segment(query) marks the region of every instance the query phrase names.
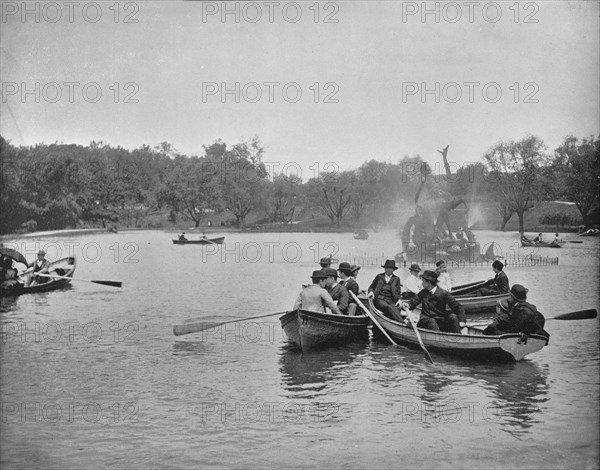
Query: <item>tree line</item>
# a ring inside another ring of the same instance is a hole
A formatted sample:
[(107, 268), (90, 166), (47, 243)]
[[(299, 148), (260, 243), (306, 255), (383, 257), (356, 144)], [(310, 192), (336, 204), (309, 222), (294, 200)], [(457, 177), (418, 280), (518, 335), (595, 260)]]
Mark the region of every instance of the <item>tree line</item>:
[(598, 204), (600, 169), (600, 139), (592, 137), (580, 139), (569, 135), (554, 152), (548, 152), (540, 138), (530, 136), (518, 141), (499, 142), (484, 154), (480, 162), (465, 165), (454, 172), (431, 177), (431, 170), (420, 156), (404, 157), (395, 164), (369, 159), (356, 169), (336, 172), (324, 172), (304, 181), (297, 175), (270, 174), (265, 163), (265, 148), (258, 137), (228, 145), (220, 140), (204, 146), (200, 155), (186, 156), (165, 142), (153, 147), (146, 145), (130, 150), (94, 141), (87, 146), (68, 144), (39, 144), (32, 146), (14, 146), (0, 136), (1, 195), (0, 233), (118, 224), (138, 225), (148, 213), (168, 211), (173, 222), (179, 219), (190, 220), (197, 226), (213, 212), (229, 213), (236, 226), (244, 228), (250, 215), (265, 222), (287, 224), (315, 214), (326, 216), (332, 225), (350, 224), (358, 227), (365, 219), (385, 221), (400, 204), (414, 204), (414, 195), (420, 187), (433, 207), (440, 203), (439, 190), (493, 204), (503, 219), (503, 227), (515, 213), (523, 230), (523, 215), (536, 201), (557, 199), (575, 202), (585, 224), (592, 224), (592, 213)]

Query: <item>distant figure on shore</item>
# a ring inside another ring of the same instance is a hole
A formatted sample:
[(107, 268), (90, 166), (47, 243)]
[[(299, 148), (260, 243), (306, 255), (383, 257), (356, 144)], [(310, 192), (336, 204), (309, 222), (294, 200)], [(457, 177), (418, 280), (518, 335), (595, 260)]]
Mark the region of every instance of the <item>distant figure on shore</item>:
[(185, 232), (182, 232), (182, 234), (180, 234), (178, 238), (179, 238), (180, 241), (187, 241), (187, 238), (185, 236)]

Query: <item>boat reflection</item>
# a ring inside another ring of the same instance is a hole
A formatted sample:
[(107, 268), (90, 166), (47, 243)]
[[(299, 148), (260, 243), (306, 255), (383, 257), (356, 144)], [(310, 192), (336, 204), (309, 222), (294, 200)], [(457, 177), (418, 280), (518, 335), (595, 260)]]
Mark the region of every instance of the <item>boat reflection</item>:
[(279, 360), (282, 384), (284, 388), (289, 394), (291, 398), (314, 398), (325, 393), (326, 389), (334, 384), (337, 386), (342, 382), (353, 379), (353, 363), (355, 359), (363, 354), (368, 347), (367, 343), (360, 342), (316, 352), (302, 353), (292, 345), (288, 344), (282, 345), (279, 352)]
[[(450, 375), (438, 372), (418, 375), (418, 379), (421, 383), (423, 392), (420, 397), (422, 413), (429, 414), (429, 421), (433, 423), (441, 416), (447, 420), (458, 419), (469, 422), (482, 421), (499, 425), (503, 430), (516, 437), (526, 434), (532, 426), (543, 421), (542, 414), (549, 390), (547, 366), (541, 366), (534, 362), (525, 360), (516, 363), (502, 364), (489, 364), (468, 366), (453, 364), (449, 361), (444, 364), (439, 364), (440, 371), (451, 371)], [(478, 385), (485, 390), (486, 399), (482, 400), (474, 395), (472, 399), (457, 399), (455, 389), (465, 387), (467, 381), (469, 386)]]

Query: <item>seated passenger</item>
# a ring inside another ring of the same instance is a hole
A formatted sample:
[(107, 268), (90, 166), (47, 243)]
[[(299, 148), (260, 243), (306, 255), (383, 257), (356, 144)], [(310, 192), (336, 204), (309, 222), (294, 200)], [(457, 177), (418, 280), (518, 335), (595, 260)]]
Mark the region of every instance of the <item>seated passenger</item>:
[[(348, 262), (343, 262), (339, 264), (338, 270), (340, 279), (340, 284), (348, 290), (348, 292), (352, 292), (357, 296), (359, 295), (360, 289), (358, 284), (353, 275), (352, 267)], [(356, 315), (357, 306), (356, 302), (352, 296), (349, 296), (348, 315), (352, 316)]]
[(411, 299), (403, 303), (404, 308), (414, 309), (421, 303), (421, 315), (416, 327), (437, 331), (442, 331), (454, 333), (461, 333), (461, 329), (466, 326), (466, 318), (463, 306), (448, 292), (437, 286), (437, 274), (432, 271), (425, 271), (421, 276), (424, 288), (415, 299)]
[(510, 290), (511, 296), (510, 300), (503, 300), (498, 302), (497, 309), (497, 315), (492, 322), (483, 332), (484, 335), (498, 335), (510, 333), (538, 334), (549, 338), (550, 335), (544, 330), (545, 320), (544, 316), (540, 313), (534, 305), (526, 302), (528, 290), (521, 285), (515, 283)]
[(313, 283), (313, 284), (302, 288), (303, 289), (294, 303), (293, 310), (301, 309), (323, 313), (327, 312), (324, 307), (328, 307), (332, 313), (341, 315), (341, 312), (325, 288), (327, 281), (327, 277), (322, 270), (313, 271), (311, 278)]
[(337, 306), (340, 311), (343, 315), (348, 315), (349, 298), (350, 298), (348, 291), (345, 287), (337, 283), (337, 270), (333, 268), (325, 268), (325, 274), (327, 277), (327, 284), (326, 288), (333, 300), (337, 302)]
[(401, 288), (402, 292), (402, 299), (407, 300), (411, 298), (416, 298), (418, 294), (423, 288), (422, 282), (419, 276), (421, 269), (418, 264), (412, 264), (409, 269), (409, 276), (405, 279), (404, 283)]
[(509, 285), (509, 281), (507, 276), (503, 269), (504, 266), (502, 262), (496, 259), (492, 264), (492, 268), (494, 273), (495, 273), (495, 277), (487, 282), (484, 287), (477, 290), (476, 295), (479, 296), (495, 295), (503, 293), (508, 293), (510, 289)]
[(374, 303), (375, 307), (382, 311), (384, 315), (397, 321), (403, 321), (403, 317), (398, 307), (401, 305), (401, 286), (400, 278), (393, 273), (397, 268), (394, 260), (388, 259), (382, 266), (386, 272), (377, 275), (372, 282), (368, 290), (368, 296), (374, 299)]
[(44, 250), (39, 250), (37, 254), (37, 258), (33, 265), (33, 272), (26, 285), (41, 284), (48, 282), (52, 279), (45, 276), (39, 276), (39, 274), (48, 274), (50, 262), (45, 258), (45, 254), (46, 254)]

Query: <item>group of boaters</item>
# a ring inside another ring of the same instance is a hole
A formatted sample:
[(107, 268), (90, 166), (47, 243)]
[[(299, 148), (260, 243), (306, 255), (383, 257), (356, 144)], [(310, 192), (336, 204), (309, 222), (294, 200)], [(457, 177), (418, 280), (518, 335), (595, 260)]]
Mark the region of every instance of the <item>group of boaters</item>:
[[(0, 288), (4, 290), (10, 290), (25, 286), (30, 286), (36, 284), (40, 284), (50, 281), (49, 277), (39, 275), (48, 274), (50, 262), (46, 259), (44, 250), (40, 250), (37, 254), (37, 258), (28, 268), (25, 272), (19, 275), (12, 258), (8, 256), (3, 256), (0, 262)], [(24, 273), (31, 274), (23, 277)]]
[[(333, 314), (344, 315), (362, 315), (360, 309), (367, 308), (363, 305), (359, 306), (349, 292), (357, 296), (361, 293), (372, 299), (374, 305), (385, 316), (406, 325), (408, 312), (420, 306), (421, 312), (417, 326), (428, 330), (460, 333), (466, 326), (465, 307), (451, 294), (452, 286), (445, 261), (441, 260), (436, 263), (436, 271), (426, 270), (422, 272), (419, 264), (412, 264), (409, 268), (409, 275), (403, 283), (394, 272), (398, 269), (394, 260), (389, 259), (381, 266), (385, 272), (376, 275), (366, 292), (361, 292), (356, 278), (361, 267), (344, 262), (340, 263), (337, 270), (331, 267), (330, 258), (321, 258), (320, 263), (322, 269), (314, 271), (311, 276), (312, 284), (304, 287), (297, 298), (293, 308), (326, 313), (326, 306)], [(527, 289), (518, 283), (509, 288), (509, 281), (501, 261), (495, 260), (492, 265), (495, 276), (474, 292), (472, 296), (484, 296), (510, 293), (510, 298), (497, 302), (496, 311), (497, 315), (489, 326), (482, 332), (486, 335), (495, 335), (509, 333), (540, 334), (547, 335), (544, 329), (545, 319), (535, 306), (527, 302)]]

